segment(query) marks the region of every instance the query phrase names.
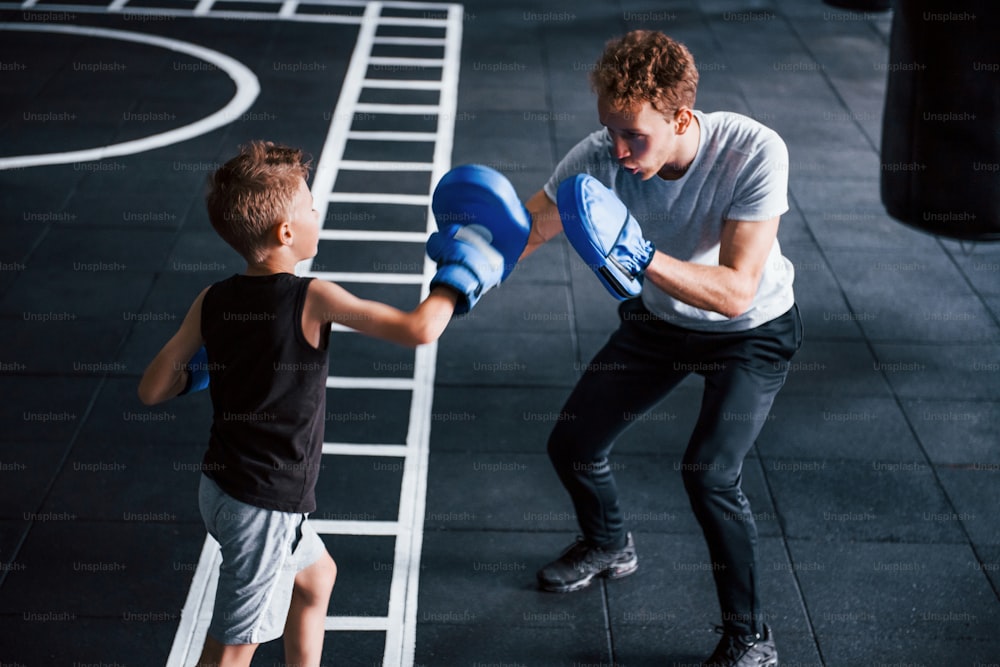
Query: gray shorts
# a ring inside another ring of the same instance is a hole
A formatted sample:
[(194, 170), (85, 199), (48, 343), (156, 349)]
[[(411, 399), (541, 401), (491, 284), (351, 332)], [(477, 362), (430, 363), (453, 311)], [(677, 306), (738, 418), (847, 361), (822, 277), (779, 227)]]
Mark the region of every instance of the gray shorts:
[(263, 643), (282, 636), (291, 599), (295, 574), (318, 560), (326, 551), (324, 543), (306, 519), (306, 515), (269, 510), (241, 502), (224, 493), (212, 480), (202, 475), (199, 491), (199, 506), (207, 531), (220, 544), (222, 557), (212, 620), (208, 632), (216, 640), (226, 645)]

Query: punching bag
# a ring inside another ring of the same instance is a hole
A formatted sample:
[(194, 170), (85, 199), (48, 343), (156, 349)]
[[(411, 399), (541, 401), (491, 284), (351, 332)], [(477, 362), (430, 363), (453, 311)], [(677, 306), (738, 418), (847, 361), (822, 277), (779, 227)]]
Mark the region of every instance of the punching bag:
[(936, 0), (895, 0), (891, 27), (887, 85), (882, 128), (880, 184), (881, 199), (889, 215), (906, 224), (939, 236), (965, 240), (1000, 241), (1000, 45), (1000, 0), (968, 0), (944, 4)]

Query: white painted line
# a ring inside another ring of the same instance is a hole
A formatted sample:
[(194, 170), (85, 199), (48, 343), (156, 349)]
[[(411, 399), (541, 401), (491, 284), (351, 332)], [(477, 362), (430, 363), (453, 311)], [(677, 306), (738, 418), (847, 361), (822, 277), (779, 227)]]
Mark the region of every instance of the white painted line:
[(320, 534), (343, 535), (360, 535), (395, 536), (399, 531), (399, 524), (395, 521), (363, 521), (341, 520), (327, 520), (310, 518), (308, 523)]
[(415, 27), (429, 27), (444, 28), (447, 24), (444, 19), (420, 18), (396, 17), (381, 17), (379, 21), (381, 25), (392, 26)]
[[(353, 110), (358, 101), (374, 36), (377, 29), (377, 20), (381, 11), (381, 2), (372, 2), (367, 4), (352, 55), (341, 87), (341, 91), (313, 179), (312, 192), (320, 220), (325, 220), (328, 203), (332, 201), (329, 196), (337, 177), (339, 161), (342, 157), (354, 115)], [(313, 263), (313, 258), (299, 264), (299, 273), (308, 273)]]
[(0, 31), (7, 30), (71, 34), (146, 44), (187, 54), (212, 64), (229, 75), (236, 85), (236, 94), (223, 108), (191, 124), (149, 137), (91, 149), (43, 154), (17, 156), (0, 158), (0, 170), (45, 165), (76, 163), (138, 153), (173, 144), (205, 134), (238, 119), (255, 101), (261, 89), (257, 77), (243, 64), (227, 55), (198, 45), (156, 35), (112, 29), (69, 25), (51, 25), (36, 23), (0, 23)]
[(381, 378), (359, 377), (331, 376), (327, 378), (326, 384), (326, 388), (358, 389), (367, 389), (401, 391), (409, 391), (413, 389), (415, 384), (414, 380), (409, 378)]
[(399, 37), (393, 36), (385, 36), (383, 37), (375, 37), (374, 43), (378, 44), (416, 46), (445, 46), (446, 40), (442, 38)]
[[(315, 14), (298, 14), (282, 17), (277, 12), (223, 11), (214, 9), (202, 15), (195, 14), (194, 9), (181, 9), (173, 7), (150, 7), (128, 6), (115, 13), (130, 15), (217, 18), (245, 21), (266, 21), (283, 20), (295, 22), (329, 24), (358, 25), (361, 21), (360, 17), (353, 15)], [(42, 11), (51, 13), (58, 12), (92, 14), (103, 14), (112, 12), (109, 7), (94, 5), (55, 4), (35, 5), (31, 7), (24, 7), (21, 3), (0, 2), (0, 10), (5, 9)]]
[[(364, 0), (240, 0), (241, 3), (250, 3), (266, 6), (279, 6), (278, 12), (219, 10), (218, 6), (227, 4), (226, 0), (216, 3), (211, 0), (203, 0), (192, 9), (180, 9), (176, 7), (128, 6), (128, 0), (114, 0), (106, 6), (65, 3), (47, 3), (39, 6), (39, 0), (26, 0), (22, 2), (0, 2), (0, 9), (30, 10), (87, 13), (120, 13), (168, 16), (189, 16), (231, 18), (243, 20), (271, 20), (278, 19), (303, 22), (361, 24), (362, 17), (352, 14), (321, 14), (297, 13), (299, 6), (350, 9), (365, 7), (368, 3)], [(389, 1), (382, 3), (384, 7), (393, 8), (446, 11), (447, 5), (435, 4), (421, 5), (413, 3), (401, 3)], [(399, 17), (384, 19), (392, 24), (424, 22), (424, 19)], [(411, 40), (410, 44), (429, 44), (438, 38), (398, 38)], [(296, 11), (291, 12), (284, 7), (292, 2), (296, 7)], [(397, 38), (387, 37), (382, 39), (392, 40)], [(429, 40), (424, 42), (416, 40)]]
[(356, 106), (356, 111), (361, 112), (379, 114), (414, 115), (437, 115), (440, 111), (439, 105), (415, 105), (393, 104), (361, 103)]
[(386, 8), (393, 9), (426, 10), (432, 10), (445, 12), (456, 5), (445, 3), (425, 3), (412, 1), (394, 0), (389, 0), (383, 3)]
[(341, 160), (341, 170), (372, 171), (431, 171), (433, 167), (433, 163), (423, 162), (404, 162), (382, 161)]
[(327, 617), (324, 626), (326, 631), (386, 631), (390, 620), (386, 617), (353, 617), (339, 616), (337, 617)]
[(408, 455), (409, 449), (404, 445), (371, 444), (337, 443), (324, 443), (322, 451), (324, 455), (363, 456), (377, 456), (404, 457)]
[(405, 243), (415, 243), (422, 244), (426, 242), (428, 236), (422, 232), (402, 232), (380, 231), (353, 230), (321, 229), (318, 236), (322, 240), (361, 241)]
[(440, 81), (422, 80), (406, 80), (384, 79), (365, 79), (364, 86), (368, 88), (406, 90), (440, 90), (442, 84)]
[[(392, 641), (399, 641), (400, 658), (397, 664), (409, 667), (414, 663), (416, 641), (418, 596), (429, 461), (429, 446), (433, 405), (433, 392), (436, 364), (437, 344), (417, 347), (414, 380), (416, 385), (411, 402), (411, 417), (407, 443), (417, 451), (406, 461), (415, 464), (405, 466), (400, 503), (400, 523), (414, 528), (409, 535), (410, 543), (401, 554), (403, 535), (397, 538), (397, 558), (393, 576), (402, 571), (406, 577), (403, 621), (400, 626), (387, 632), (387, 657)], [(432, 176), (432, 183), (436, 183), (450, 167), (453, 147), (462, 38), (463, 10), (462, 5), (450, 5), (448, 9), (446, 37), (447, 41), (444, 55), (445, 65), (442, 70), (441, 113), (438, 118), (438, 136), (434, 151), (435, 170)], [(430, 233), (437, 226), (428, 206), (426, 231)], [(435, 268), (430, 258), (425, 258), (425, 275), (428, 279)], [(400, 567), (400, 560), (405, 557), (408, 562), (407, 568)], [(423, 286), (425, 295), (428, 289), (429, 279)], [(410, 513), (404, 517), (404, 509)], [(390, 605), (394, 602), (390, 595)]]
[(310, 271), (309, 275), (324, 280), (341, 283), (386, 284), (409, 285), (422, 284), (426, 278), (418, 274), (391, 274), (369, 273), (335, 272)]
[[(329, 7), (343, 7), (354, 8), (365, 7), (367, 4), (366, 0), (303, 0), (303, 4), (324, 6)], [(282, 1), (280, 0), (271, 0), (274, 1)]]
[(369, 65), (382, 65), (395, 66), (418, 67), (443, 67), (443, 60), (436, 58), (417, 58), (395, 57), (372, 57), (369, 61)]
[(429, 142), (434, 142), (437, 138), (437, 134), (428, 132), (405, 132), (383, 131), (353, 131), (348, 133), (347, 138), (359, 140), (390, 141)]
[(297, 11), (299, 4), (298, 0), (284, 0), (278, 15), (283, 18), (295, 15)]
[(401, 204), (417, 206), (425, 206), (429, 205), (431, 199), (430, 195), (396, 194), (392, 193), (347, 193), (335, 192), (328, 195), (328, 202), (347, 203), (392, 204)]
[(185, 667), (194, 663), (199, 657), (207, 631), (206, 615), (210, 621), (217, 582), (220, 553), (218, 544), (210, 535), (206, 536), (192, 582), (182, 611), (180, 620), (166, 665), (170, 667)]
[(427, 10), (432, 10), (446, 12), (456, 5), (445, 3), (425, 3), (412, 1), (394, 0), (389, 0), (383, 4), (386, 7), (392, 9)]

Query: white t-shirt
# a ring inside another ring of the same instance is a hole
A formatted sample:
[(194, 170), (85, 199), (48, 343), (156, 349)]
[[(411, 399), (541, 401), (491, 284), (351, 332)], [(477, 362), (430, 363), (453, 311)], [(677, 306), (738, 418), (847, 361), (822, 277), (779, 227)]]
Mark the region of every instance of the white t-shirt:
[[(704, 265), (718, 265), (722, 227), (725, 220), (764, 221), (787, 212), (788, 152), (779, 134), (750, 118), (731, 112), (706, 113), (694, 111), (700, 126), (699, 146), (695, 159), (682, 177), (671, 182), (656, 176), (646, 181), (622, 168), (610, 153), (612, 146), (608, 133), (602, 129), (590, 134), (566, 154), (543, 189), (554, 203), (560, 181), (580, 173), (590, 174), (615, 191), (641, 225), (644, 237), (653, 242), (657, 249), (677, 259)], [(774, 239), (753, 304), (745, 313), (733, 318), (682, 303), (646, 280), (641, 295), (650, 312), (678, 326), (709, 332), (744, 331), (763, 324), (787, 312), (794, 304), (793, 282), (795, 270)]]

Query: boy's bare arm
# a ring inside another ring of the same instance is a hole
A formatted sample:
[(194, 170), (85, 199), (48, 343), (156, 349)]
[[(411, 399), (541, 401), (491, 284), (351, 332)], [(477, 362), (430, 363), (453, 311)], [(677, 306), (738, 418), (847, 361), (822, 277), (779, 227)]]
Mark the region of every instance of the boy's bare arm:
[(361, 299), (335, 283), (315, 279), (309, 286), (306, 311), (312, 326), (325, 326), (333, 322), (349, 327), (367, 335), (409, 347), (436, 341), (444, 331), (453, 315), (458, 296), (457, 292), (444, 287), (436, 287), (414, 310), (407, 312), (377, 301)]
[(147, 405), (153, 405), (177, 396), (183, 389), (187, 381), (187, 372), (185, 368), (187, 364), (203, 344), (200, 321), (202, 303), (207, 287), (196, 298), (177, 332), (164, 346), (146, 369), (139, 384), (138, 393), (140, 400)]

